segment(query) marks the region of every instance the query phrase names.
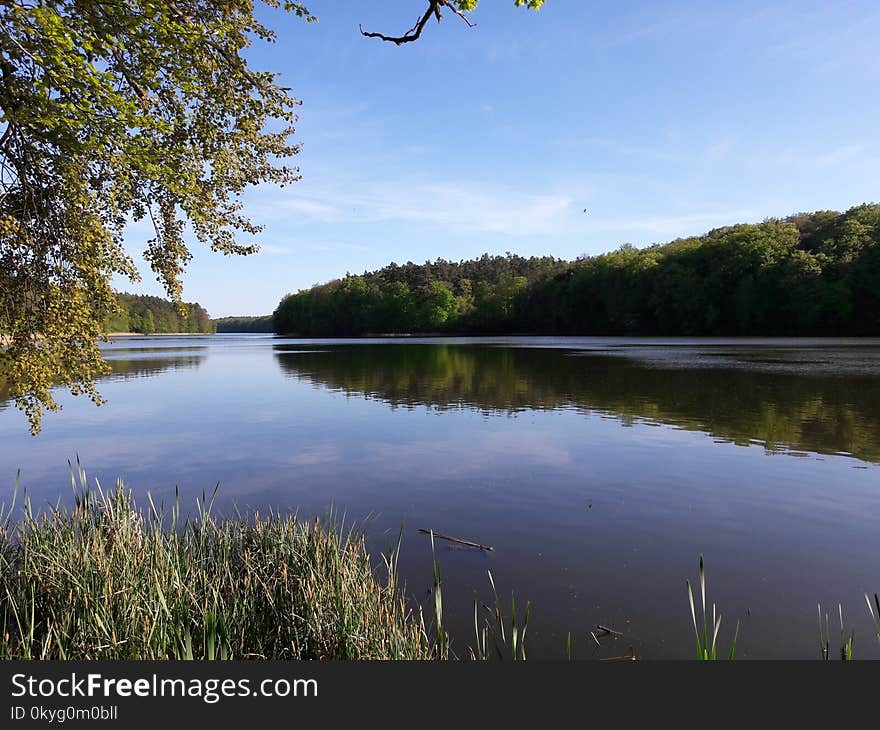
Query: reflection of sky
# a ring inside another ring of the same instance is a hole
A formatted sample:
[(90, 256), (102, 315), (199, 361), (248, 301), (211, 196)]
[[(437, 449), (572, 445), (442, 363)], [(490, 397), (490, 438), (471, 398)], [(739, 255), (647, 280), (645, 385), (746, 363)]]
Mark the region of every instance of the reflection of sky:
[[(551, 650), (557, 625), (576, 630), (596, 622), (631, 621), (653, 656), (678, 656), (690, 650), (682, 579), (694, 572), (697, 555), (706, 552), (714, 588), (729, 610), (754, 612), (745, 646), (795, 656), (811, 656), (816, 602), (844, 601), (863, 608), (861, 592), (879, 590), (873, 556), (880, 545), (880, 467), (841, 456), (792, 457), (718, 442), (706, 433), (635, 421), (630, 428), (600, 413), (532, 410), (496, 417), (476, 410), (390, 409), (384, 402), (321, 388), (282, 374), (271, 348), (246, 341), (209, 350), (197, 367), (172, 367), (148, 377), (100, 384), (108, 404), (97, 409), (84, 400), (62, 395), (63, 415), (47, 415), (39, 438), (27, 434), (23, 417), (12, 409), (0, 414), (0, 499), (9, 496), (17, 467), (36, 505), (70, 496), (67, 460), (79, 457), (87, 470), (108, 486), (120, 474), (139, 494), (148, 491), (167, 504), (179, 486), (184, 509), (221, 481), (219, 504), (317, 514), (333, 505), (358, 521), (371, 514), (370, 529), (394, 531), (406, 522), (405, 569), (416, 591), (429, 575), (424, 543), (411, 531), (424, 526), (497, 546), (491, 557), (440, 547), (440, 557), (450, 584), (449, 603), (466, 611), (471, 589), (484, 585), (487, 566), (505, 590), (515, 589), (537, 603), (535, 641)], [(787, 603), (785, 618), (774, 601)]]

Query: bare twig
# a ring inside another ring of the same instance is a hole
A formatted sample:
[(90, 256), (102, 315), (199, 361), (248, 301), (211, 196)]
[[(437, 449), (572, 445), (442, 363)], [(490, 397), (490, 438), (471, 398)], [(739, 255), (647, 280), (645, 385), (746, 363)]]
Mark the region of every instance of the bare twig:
[(607, 635), (622, 636), (622, 632), (620, 632), (603, 625), (597, 624), (596, 628), (603, 636)]
[(390, 42), (400, 45), (417, 40), (421, 35), (427, 23), (433, 14), (439, 24), (442, 19), (442, 13), (441, 8), (446, 8), (462, 19), (470, 27), (475, 27), (465, 13), (456, 7), (451, 0), (429, 0), (427, 10), (416, 22), (412, 28), (402, 35), (398, 36), (389, 36), (381, 33), (365, 31), (359, 24), (359, 30), (364, 37), (377, 38), (383, 41)]
[(477, 548), (488, 551), (492, 551), (495, 549), (491, 546), (487, 546), (482, 544), (467, 540), (442, 534), (431, 530), (419, 529), (419, 532), (426, 535), (431, 535), (436, 538), (442, 539), (459, 544)]
[(454, 6), (450, 4), (446, 3), (446, 7), (448, 7), (452, 12), (463, 20), (469, 27), (473, 28), (475, 25), (467, 16), (466, 14)]

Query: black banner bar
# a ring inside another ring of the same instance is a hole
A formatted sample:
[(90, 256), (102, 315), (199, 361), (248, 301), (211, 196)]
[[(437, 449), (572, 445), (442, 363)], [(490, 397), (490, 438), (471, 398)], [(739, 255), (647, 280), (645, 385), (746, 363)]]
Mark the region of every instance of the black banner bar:
[(764, 708), (784, 709), (790, 718), (805, 711), (813, 721), (827, 711), (827, 718), (840, 720), (842, 710), (855, 723), (860, 700), (874, 717), (873, 690), (880, 675), (880, 663), (744, 662), (705, 664), (694, 662), (526, 662), (520, 663), (432, 662), (21, 662), (0, 662), (0, 684), (3, 698), (0, 727), (76, 725), (102, 727), (174, 727), (201, 723), (279, 725), (325, 722), (381, 722), (407, 716), (416, 724), (432, 719), (474, 728), (476, 722), (496, 723), (505, 718), (522, 722), (526, 713), (537, 713), (552, 725), (566, 717), (588, 719), (611, 712), (628, 725), (632, 720), (709, 721), (739, 717), (756, 719)]

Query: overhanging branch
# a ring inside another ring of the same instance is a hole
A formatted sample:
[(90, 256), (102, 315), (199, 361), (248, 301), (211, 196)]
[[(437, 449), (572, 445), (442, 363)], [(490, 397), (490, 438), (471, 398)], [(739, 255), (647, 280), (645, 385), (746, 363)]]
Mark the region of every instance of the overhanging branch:
[(454, 5), (451, 0), (429, 0), (428, 7), (424, 14), (420, 17), (412, 28), (402, 35), (398, 36), (389, 36), (381, 33), (365, 31), (362, 26), (358, 26), (363, 37), (377, 38), (383, 41), (390, 42), (400, 45), (417, 40), (421, 35), (430, 18), (434, 16), (439, 24), (442, 19), (442, 13), (441, 8), (447, 8), (459, 17), (470, 27), (474, 25), (465, 14)]

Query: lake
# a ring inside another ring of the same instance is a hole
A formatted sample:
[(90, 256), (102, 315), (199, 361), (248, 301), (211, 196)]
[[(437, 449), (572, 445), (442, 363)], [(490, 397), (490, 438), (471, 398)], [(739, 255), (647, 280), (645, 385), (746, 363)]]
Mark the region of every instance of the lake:
[[(473, 591), (488, 603), (490, 569), (507, 608), (514, 591), (519, 612), (531, 600), (532, 612), (526, 643), (533, 658), (565, 658), (565, 636), (572, 631), (575, 658), (619, 656), (632, 645), (640, 658), (692, 658), (695, 646), (684, 579), (696, 580), (700, 553), (705, 554), (710, 596), (721, 609), (724, 646), (737, 618), (742, 619), (738, 656), (818, 658), (817, 603), (831, 614), (832, 637), (837, 637), (837, 603), (843, 603), (845, 624), (856, 629), (856, 657), (880, 657), (880, 643), (872, 637), (863, 594), (880, 588), (880, 340), (551, 338), (410, 338), (363, 340), (298, 340), (259, 335), (210, 336), (120, 338), (104, 347), (114, 372), (99, 382), (106, 406), (61, 394), (64, 412), (45, 416), (42, 435), (30, 437), (22, 413), (0, 396), (0, 500), (9, 501), (17, 472), (36, 506), (72, 498), (67, 461), (79, 457), (89, 474), (108, 486), (121, 476), (139, 496), (150, 491), (155, 501), (173, 502), (177, 489), (185, 509), (220, 482), (217, 511), (276, 509), (309, 517), (333, 510), (365, 531), (375, 556), (403, 534), (401, 565), (409, 593), (431, 614), (432, 550), (420, 527), (494, 546), (490, 553), (437, 541), (437, 556), (444, 578), (444, 602), (455, 650), (462, 656), (473, 641)], [(595, 642), (589, 632), (599, 623), (623, 634)]]

